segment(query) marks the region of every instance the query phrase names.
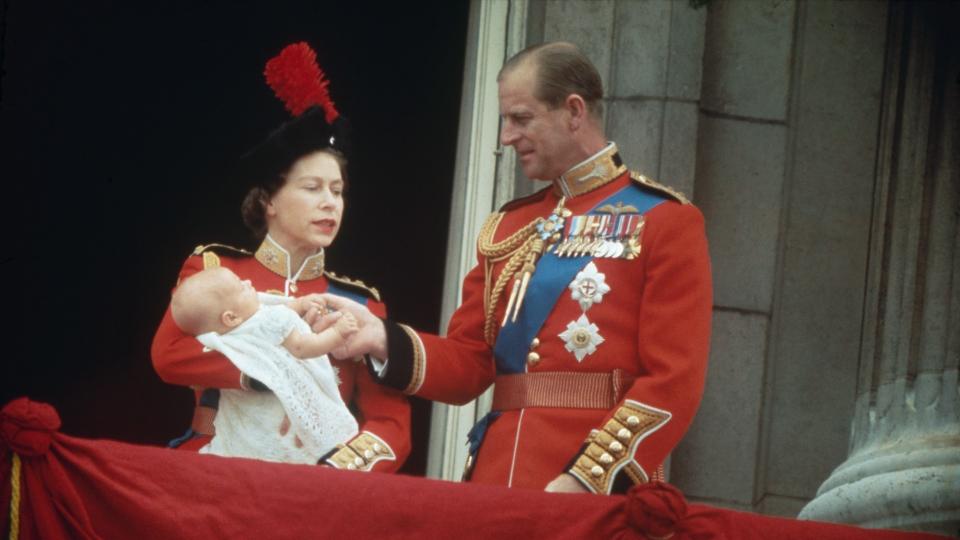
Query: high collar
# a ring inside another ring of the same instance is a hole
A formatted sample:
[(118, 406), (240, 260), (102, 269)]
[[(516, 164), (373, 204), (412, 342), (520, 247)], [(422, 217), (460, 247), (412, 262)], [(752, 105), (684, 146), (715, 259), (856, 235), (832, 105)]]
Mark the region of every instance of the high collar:
[(553, 181), (553, 187), (555, 195), (570, 198), (589, 192), (606, 184), (621, 176), (627, 169), (619, 155), (616, 143), (611, 142), (597, 153), (571, 168), (561, 176)]
[(305, 259), (301, 266), (296, 272), (292, 272), (290, 253), (267, 234), (255, 254), (255, 258), (269, 270), (290, 281), (307, 280), (315, 279), (322, 276), (324, 271), (324, 250), (320, 249), (317, 253)]

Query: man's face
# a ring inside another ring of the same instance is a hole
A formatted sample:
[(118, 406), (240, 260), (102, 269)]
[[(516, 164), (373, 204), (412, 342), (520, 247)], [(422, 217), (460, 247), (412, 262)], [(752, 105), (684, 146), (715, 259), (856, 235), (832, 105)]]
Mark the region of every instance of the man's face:
[(570, 113), (562, 106), (552, 109), (546, 104), (536, 99), (533, 94), (535, 86), (535, 67), (521, 64), (503, 76), (499, 84), (499, 102), (502, 121), (500, 139), (502, 145), (514, 147), (524, 173), (529, 179), (552, 180), (559, 177), (579, 161), (570, 126)]

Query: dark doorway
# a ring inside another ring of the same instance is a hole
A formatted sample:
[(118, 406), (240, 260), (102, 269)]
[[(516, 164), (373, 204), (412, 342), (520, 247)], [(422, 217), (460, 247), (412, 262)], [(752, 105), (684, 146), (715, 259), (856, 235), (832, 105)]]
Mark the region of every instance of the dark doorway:
[[(263, 63), (289, 42), (309, 41), (331, 82), (331, 95), (355, 128), (348, 207), (341, 233), (328, 255), (328, 267), (379, 287), (393, 317), (436, 332), (438, 325), (468, 11), (467, 2), (276, 2), (248, 5), (224, 2), (62, 2), (2, 1), (2, 83), (0, 101), (0, 168), (5, 202), (3, 216), (12, 240), (0, 256), (0, 276), (8, 291), (2, 342), (15, 344), (4, 353), (0, 403), (21, 395), (56, 405), (68, 434), (158, 445), (181, 433), (189, 421), (192, 397), (189, 389), (164, 385), (152, 370), (148, 349), (182, 262), (196, 244), (214, 242), (252, 246), (238, 214), (242, 190), (223, 177), (224, 167), (286, 117), (262, 79)], [(430, 404), (417, 401), (414, 410), (415, 452), (404, 471), (416, 475), (424, 472)]]

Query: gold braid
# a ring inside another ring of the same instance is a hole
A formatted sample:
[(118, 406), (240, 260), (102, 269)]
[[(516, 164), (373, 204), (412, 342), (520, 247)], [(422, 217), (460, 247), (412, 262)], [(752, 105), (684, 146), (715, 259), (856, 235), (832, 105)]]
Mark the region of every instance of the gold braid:
[[(482, 226), (478, 240), (478, 250), (485, 259), (485, 275), (484, 304), (485, 314), (484, 335), (488, 345), (493, 346), (495, 339), (495, 310), (510, 280), (523, 264), (529, 253), (542, 247), (542, 241), (537, 234), (537, 227), (544, 219), (539, 217), (518, 230), (502, 241), (494, 243), (493, 237), (505, 214), (500, 211), (489, 216)], [(491, 284), (493, 264), (509, 257), (509, 258), (491, 290)]]
[(10, 519), (9, 534), (9, 540), (17, 540), (19, 536), (19, 528), (20, 524), (19, 519), (19, 511), (21, 496), (21, 487), (20, 483), (21, 469), (21, 461), (19, 455), (12, 451), (11, 486)]

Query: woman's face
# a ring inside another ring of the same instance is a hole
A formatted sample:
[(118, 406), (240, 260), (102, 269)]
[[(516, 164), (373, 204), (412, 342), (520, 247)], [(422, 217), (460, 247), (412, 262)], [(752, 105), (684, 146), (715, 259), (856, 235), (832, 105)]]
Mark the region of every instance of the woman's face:
[(288, 173), (286, 181), (268, 203), (266, 209), (267, 230), (271, 237), (290, 252), (312, 252), (331, 245), (338, 232), (344, 207), (343, 193), (344, 183), (338, 163), (330, 154), (319, 151), (302, 157), (295, 162)]

